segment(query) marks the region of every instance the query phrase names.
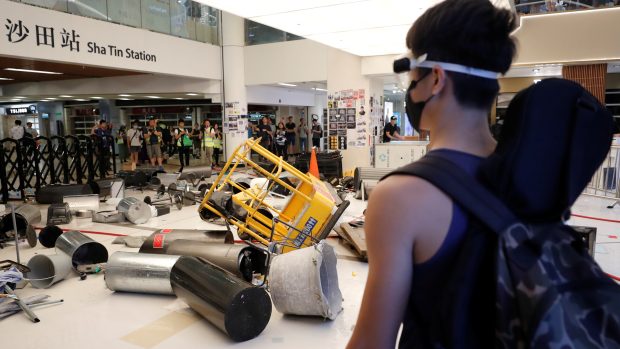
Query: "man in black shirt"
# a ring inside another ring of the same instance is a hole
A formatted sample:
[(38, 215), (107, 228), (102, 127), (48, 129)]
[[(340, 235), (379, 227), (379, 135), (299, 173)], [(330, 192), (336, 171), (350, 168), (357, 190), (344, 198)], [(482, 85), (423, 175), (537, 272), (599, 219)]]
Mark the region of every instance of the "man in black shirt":
[(268, 149), (270, 145), (271, 141), (272, 132), (271, 127), (268, 123), (268, 121), (267, 117), (263, 117), (260, 124), (258, 126), (258, 137), (261, 137), (260, 145)]
[(289, 115), (288, 120), (288, 121), (285, 126), (286, 137), (288, 145), (288, 154), (292, 154), (295, 146), (296, 134), (296, 125), (293, 121), (293, 117)]
[(385, 143), (389, 142), (393, 140), (401, 140), (404, 138), (399, 134), (400, 130), (400, 129), (396, 124), (397, 117), (396, 116), (392, 116), (389, 123), (384, 127), (383, 138), (383, 142)]

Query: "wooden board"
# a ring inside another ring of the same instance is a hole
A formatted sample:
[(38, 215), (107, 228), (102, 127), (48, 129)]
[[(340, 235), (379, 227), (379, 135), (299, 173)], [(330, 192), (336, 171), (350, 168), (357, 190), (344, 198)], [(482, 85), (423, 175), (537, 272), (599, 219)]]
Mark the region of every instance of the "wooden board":
[(342, 223), (341, 226), (342, 233), (340, 235), (353, 246), (359, 255), (365, 260), (367, 260), (367, 247), (365, 237), (365, 233), (363, 228), (356, 228), (351, 226), (347, 223)]

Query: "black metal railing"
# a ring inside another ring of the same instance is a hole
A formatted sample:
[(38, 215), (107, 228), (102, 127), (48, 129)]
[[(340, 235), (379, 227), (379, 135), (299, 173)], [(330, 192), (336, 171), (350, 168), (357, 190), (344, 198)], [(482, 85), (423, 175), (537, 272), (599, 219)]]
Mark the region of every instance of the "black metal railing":
[(69, 135), (64, 137), (55, 136), (49, 137), (23, 138), (18, 141), (8, 138), (0, 140), (0, 202), (6, 203), (9, 198), (22, 199), (26, 197), (26, 193), (35, 191), (46, 185), (64, 183), (76, 183), (81, 184), (99, 179), (113, 177), (117, 171), (114, 138), (110, 136), (100, 137), (95, 135), (78, 137)]

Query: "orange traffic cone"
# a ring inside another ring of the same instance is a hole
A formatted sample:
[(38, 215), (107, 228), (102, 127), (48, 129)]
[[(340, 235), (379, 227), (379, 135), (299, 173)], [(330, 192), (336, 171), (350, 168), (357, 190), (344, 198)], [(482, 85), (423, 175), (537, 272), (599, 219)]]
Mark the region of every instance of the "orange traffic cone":
[(318, 164), (317, 158), (316, 155), (315, 148), (313, 147), (311, 152), (311, 156), (309, 166), (309, 174), (312, 175), (318, 179), (320, 179)]

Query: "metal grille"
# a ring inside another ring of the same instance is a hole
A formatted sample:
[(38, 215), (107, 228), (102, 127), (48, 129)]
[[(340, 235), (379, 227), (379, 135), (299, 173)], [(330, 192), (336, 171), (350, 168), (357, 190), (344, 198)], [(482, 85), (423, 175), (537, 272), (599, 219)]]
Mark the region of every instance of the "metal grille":
[(2, 202), (6, 203), (9, 197), (12, 196), (24, 198), (25, 193), (31, 193), (46, 185), (62, 183), (82, 183), (112, 176), (116, 173), (116, 155), (113, 136), (106, 136), (105, 141), (94, 134), (93, 136), (39, 137), (35, 139), (23, 138), (19, 142), (9, 138), (0, 140), (0, 182), (2, 186), (0, 192)]

